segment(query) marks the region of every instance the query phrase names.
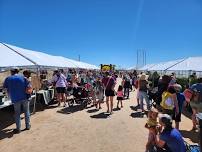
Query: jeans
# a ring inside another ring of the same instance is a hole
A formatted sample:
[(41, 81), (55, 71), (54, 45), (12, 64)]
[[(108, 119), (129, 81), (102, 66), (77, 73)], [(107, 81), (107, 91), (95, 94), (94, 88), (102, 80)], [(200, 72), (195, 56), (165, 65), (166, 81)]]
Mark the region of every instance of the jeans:
[(145, 99), (147, 106), (147, 110), (150, 110), (151, 107), (149, 98), (147, 93), (143, 91), (139, 91), (139, 95), (140, 107), (143, 111), (144, 110), (143, 103), (144, 98)]
[(128, 98), (129, 98), (129, 88), (124, 88), (124, 96)]
[(20, 130), (21, 128), (21, 120), (20, 116), (21, 112), (21, 107), (23, 107), (23, 111), (25, 115), (25, 121), (26, 127), (27, 129), (30, 125), (30, 114), (29, 105), (29, 101), (27, 100), (22, 100), (24, 101), (20, 101), (16, 103), (14, 103), (15, 116), (14, 114), (15, 117), (16, 129)]

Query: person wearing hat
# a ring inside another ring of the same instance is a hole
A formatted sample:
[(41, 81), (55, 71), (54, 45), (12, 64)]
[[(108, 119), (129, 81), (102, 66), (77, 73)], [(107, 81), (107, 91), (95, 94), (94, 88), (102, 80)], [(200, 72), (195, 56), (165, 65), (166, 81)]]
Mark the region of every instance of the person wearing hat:
[(193, 93), (190, 103), (190, 105), (192, 109), (192, 120), (193, 126), (192, 130), (196, 130), (197, 129), (196, 124), (197, 126), (196, 114), (201, 113), (202, 113), (202, 78), (199, 78), (198, 81), (198, 83), (193, 84), (190, 89), (194, 92)]
[(144, 112), (143, 100), (145, 99), (147, 106), (147, 110), (150, 110), (151, 107), (148, 95), (147, 93), (148, 89), (147, 84), (148, 86), (148, 81), (146, 79), (146, 74), (143, 73), (143, 75), (142, 73), (139, 79), (138, 86), (139, 93), (138, 91), (138, 96), (140, 104), (140, 107), (143, 112)]
[[(159, 122), (160, 126), (158, 132), (159, 130), (159, 134), (156, 137), (156, 145), (161, 148), (165, 148), (165, 145), (167, 145), (166, 151), (169, 152), (186, 152), (186, 148), (182, 136), (178, 130), (172, 127), (172, 118), (167, 114), (163, 114), (159, 115)], [(160, 128), (164, 129), (162, 130), (162, 132)]]
[(19, 70), (18, 68), (14, 68), (12, 69), (11, 70), (11, 76), (7, 77), (4, 82), (4, 87), (7, 91), (9, 95), (14, 106), (14, 110), (15, 112), (14, 116), (15, 116), (16, 129), (13, 130), (13, 133), (20, 133), (21, 131), (21, 120), (20, 116), (21, 112), (21, 107), (23, 107), (23, 110), (25, 114), (25, 118), (26, 130), (29, 130), (31, 126), (30, 123), (30, 119), (29, 104), (27, 96), (26, 90), (29, 86), (29, 82), (25, 79), (23, 75), (18, 74)]

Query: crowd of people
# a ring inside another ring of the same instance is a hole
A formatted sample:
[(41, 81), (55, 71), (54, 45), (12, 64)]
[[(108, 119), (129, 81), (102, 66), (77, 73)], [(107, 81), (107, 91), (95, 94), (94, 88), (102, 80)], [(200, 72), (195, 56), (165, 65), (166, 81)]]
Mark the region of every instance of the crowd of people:
[[(146, 73), (128, 72), (113, 72), (109, 71), (105, 72), (95, 71), (88, 71), (84, 70), (78, 71), (72, 69), (64, 72), (65, 71), (61, 69), (54, 71), (52, 78), (47, 84), (53, 86), (56, 90), (57, 99), (56, 100), (59, 107), (63, 103), (64, 108), (68, 106), (68, 97), (72, 96), (72, 91), (76, 88), (81, 87), (87, 91), (88, 95), (92, 100), (92, 104), (96, 109), (101, 109), (105, 98), (107, 108), (106, 112), (113, 115), (114, 105), (114, 97), (117, 96), (117, 103), (116, 108), (120, 109), (123, 108), (123, 100), (130, 98), (130, 92), (135, 90), (137, 94), (135, 101), (137, 101), (137, 105), (143, 114), (147, 114), (148, 118), (145, 128), (149, 130), (148, 139), (146, 146), (146, 152), (158, 151), (177, 152), (185, 152), (185, 144), (179, 131), (182, 112), (185, 106), (190, 105), (193, 112), (192, 118), (193, 126), (193, 130), (197, 130), (197, 124), (196, 115), (198, 112), (202, 112), (202, 78), (199, 78), (197, 83), (187, 87), (187, 89), (183, 92), (182, 87), (177, 81), (174, 73), (171, 75), (164, 75), (160, 77), (157, 72), (145, 74)], [(25, 122), (27, 131), (31, 128), (30, 121), (29, 102), (31, 86), (29, 79), (30, 74), (28, 71), (24, 71), (23, 75), (18, 74), (18, 69), (11, 69), (11, 76), (5, 78), (4, 87), (8, 92), (14, 105), (16, 126), (15, 133), (20, 133), (21, 129), (20, 117), (21, 107), (22, 105), (25, 115)], [(118, 88), (116, 91), (117, 79), (118, 77), (122, 79), (121, 84), (118, 84)], [(174, 128), (172, 124), (173, 120), (176, 123)], [(144, 100), (146, 104), (146, 109), (145, 111)]]

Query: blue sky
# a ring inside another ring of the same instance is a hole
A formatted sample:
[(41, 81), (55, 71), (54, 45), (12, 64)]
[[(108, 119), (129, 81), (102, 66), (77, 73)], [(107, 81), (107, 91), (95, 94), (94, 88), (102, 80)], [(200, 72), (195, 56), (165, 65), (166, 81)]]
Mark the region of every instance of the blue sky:
[(202, 56), (202, 0), (31, 0), (0, 0), (0, 41), (29, 49), (36, 50), (55, 55), (60, 55), (74, 59), (78, 59), (79, 54), (82, 61), (98, 65), (102, 63), (111, 63), (123, 67), (128, 67), (136, 65), (136, 51), (140, 49), (146, 50), (147, 54), (147, 63), (154, 63), (192, 56)]

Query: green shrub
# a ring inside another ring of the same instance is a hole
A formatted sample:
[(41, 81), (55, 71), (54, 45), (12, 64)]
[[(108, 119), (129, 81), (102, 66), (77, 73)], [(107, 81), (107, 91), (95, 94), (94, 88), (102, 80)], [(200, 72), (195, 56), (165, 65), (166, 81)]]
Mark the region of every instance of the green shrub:
[(176, 82), (182, 86), (182, 91), (184, 91), (189, 84), (189, 79), (187, 78), (177, 78)]

